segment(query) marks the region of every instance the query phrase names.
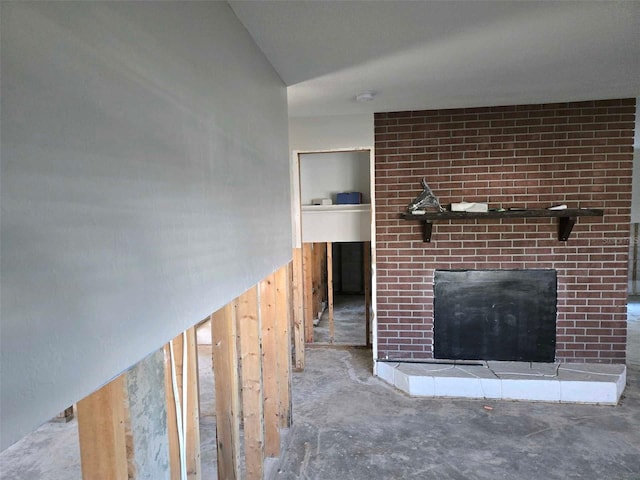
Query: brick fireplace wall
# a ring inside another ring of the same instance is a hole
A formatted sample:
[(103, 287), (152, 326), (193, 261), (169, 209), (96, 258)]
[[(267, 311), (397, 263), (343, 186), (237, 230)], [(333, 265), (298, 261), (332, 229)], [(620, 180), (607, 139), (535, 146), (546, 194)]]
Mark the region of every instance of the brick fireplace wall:
[[(433, 359), (433, 281), (435, 269), (501, 269), (554, 268), (558, 276), (557, 334), (556, 357), (560, 361), (616, 363), (625, 362), (627, 282), (635, 109), (635, 98), (572, 103), (381, 113), (375, 114), (375, 187), (378, 359)], [(557, 241), (557, 220), (548, 218), (514, 219), (450, 220), (435, 222), (431, 244), (422, 242), (422, 224), (398, 218), (408, 204), (421, 190), (419, 182), (423, 176), (443, 205), (461, 201), (488, 202), (490, 207), (539, 209), (562, 203), (571, 208), (603, 208), (604, 217), (579, 217), (568, 242)]]

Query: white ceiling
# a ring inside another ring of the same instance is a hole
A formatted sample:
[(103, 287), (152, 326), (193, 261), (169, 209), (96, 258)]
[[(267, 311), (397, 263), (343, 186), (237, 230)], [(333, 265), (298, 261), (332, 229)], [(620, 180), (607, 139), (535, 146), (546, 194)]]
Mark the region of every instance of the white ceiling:
[[(288, 86), (290, 116), (312, 116), (423, 109), (569, 101), (640, 96), (640, 1), (412, 1), (368, 1), (282, 0), (232, 1), (232, 8)], [(355, 95), (367, 90), (377, 91), (376, 100), (366, 103), (355, 102)]]

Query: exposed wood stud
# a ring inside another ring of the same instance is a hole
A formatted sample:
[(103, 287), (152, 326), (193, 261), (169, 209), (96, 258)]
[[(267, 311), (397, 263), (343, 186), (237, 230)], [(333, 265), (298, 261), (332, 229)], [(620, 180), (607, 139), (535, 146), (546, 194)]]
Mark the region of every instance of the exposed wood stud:
[(327, 285), (328, 307), (329, 332), (330, 338), (330, 343), (334, 343), (335, 339), (334, 309), (333, 282), (333, 259), (332, 252), (333, 254), (332, 242), (327, 242), (326, 248), (327, 252)]
[(128, 463), (126, 443), (126, 431), (129, 421), (125, 404), (126, 400), (125, 385), (125, 374), (118, 377), (97, 391), (78, 402), (77, 407), (79, 437), (82, 475), (84, 479), (99, 480), (128, 480)]
[[(169, 440), (169, 450), (170, 458), (173, 459), (175, 455), (174, 451), (177, 451), (178, 459), (178, 464), (170, 467), (177, 469), (178, 479), (182, 480), (182, 458), (184, 454), (186, 462), (186, 446), (183, 445), (185, 429), (183, 421), (184, 417), (183, 414), (184, 408), (182, 403), (183, 395), (183, 355), (184, 345), (182, 333), (168, 343), (169, 355), (169, 375), (175, 375), (175, 378), (170, 377), (170, 384), (169, 389), (166, 393), (167, 403), (173, 403), (174, 418), (167, 420), (172, 423), (175, 421), (175, 437)], [(177, 392), (173, 389), (177, 387)]]
[(278, 400), (278, 383), (276, 325), (276, 305), (275, 274), (271, 274), (259, 283), (259, 291), (260, 319), (262, 333), (263, 387), (265, 437), (265, 456), (277, 457), (280, 452), (280, 445)]
[(290, 327), (291, 323), (290, 274), (290, 268), (291, 264), (279, 269), (275, 274), (276, 300), (275, 307), (277, 354), (278, 388), (278, 404), (279, 426), (285, 428), (291, 426), (291, 331)]
[(264, 475), (264, 460), (265, 456), (264, 443), (264, 419), (261, 332), (257, 287), (253, 287), (239, 297), (237, 308), (238, 329), (240, 337), (242, 380), (242, 393), (246, 476), (246, 480), (262, 480)]
[(166, 400), (167, 424), (169, 453), (170, 480), (181, 480), (181, 474), (180, 451), (177, 412), (173, 387), (172, 368), (172, 358), (170, 346), (167, 344), (163, 347), (164, 361), (165, 394)]
[(187, 351), (185, 357), (187, 364), (185, 371), (187, 378), (183, 378), (183, 388), (187, 388), (186, 403), (185, 441), (186, 451), (187, 480), (200, 480), (201, 476), (200, 449), (200, 439), (199, 416), (200, 411), (199, 398), (199, 386), (197, 342), (196, 327), (191, 327), (185, 331), (183, 335)]
[(312, 285), (313, 303), (313, 311), (312, 316), (314, 320), (318, 319), (322, 311), (323, 302), (327, 299), (326, 291), (327, 279), (326, 262), (327, 258), (326, 247), (326, 243), (313, 243)]
[(293, 333), (295, 364), (295, 370), (300, 371), (304, 370), (305, 364), (304, 317), (304, 309), (303, 294), (304, 288), (302, 262), (302, 248), (293, 248), (293, 260), (291, 266), (291, 284)]
[(304, 313), (305, 339), (305, 343), (313, 343), (313, 258), (313, 243), (303, 243), (303, 285), (304, 299), (303, 297)]
[(312, 284), (311, 288), (312, 294), (312, 311), (311, 316), (314, 322), (317, 320), (319, 312), (319, 308), (321, 301), (320, 281), (319, 268), (321, 262), (318, 245), (317, 243), (313, 243), (312, 250), (312, 269), (311, 267)]
[[(199, 412), (199, 391), (196, 335), (195, 326), (174, 338), (171, 342), (164, 347), (165, 369), (165, 394), (167, 406), (167, 417), (169, 437), (169, 454), (171, 474), (171, 479), (181, 479), (181, 459), (183, 454), (188, 480), (197, 480), (201, 479), (200, 452)], [(182, 449), (179, 440), (182, 436), (183, 442)], [(174, 381), (178, 391), (174, 393)], [(171, 377), (175, 371), (175, 379)], [(181, 415), (179, 422), (177, 415)], [(181, 425), (182, 431), (178, 430)]]
[[(215, 373), (218, 461), (218, 478), (236, 480), (240, 478), (240, 425), (241, 397), (244, 404), (245, 471), (247, 480), (263, 480), (265, 455), (280, 455), (280, 428), (291, 426), (291, 329), (293, 306), (293, 261), (211, 316), (212, 358)], [(196, 328), (192, 327), (167, 344), (164, 349), (165, 379), (165, 394), (167, 401), (167, 428), (169, 436), (170, 480), (200, 480), (198, 379)], [(127, 480), (135, 477), (132, 447), (128, 443), (129, 422), (127, 404), (126, 377), (122, 375), (99, 391), (78, 403), (78, 414), (84, 478)]]
[(234, 301), (214, 313), (211, 317), (212, 351), (214, 371), (216, 419), (217, 455), (217, 470), (219, 479), (236, 480), (240, 478), (240, 407), (239, 370), (237, 346), (237, 334), (236, 307)]

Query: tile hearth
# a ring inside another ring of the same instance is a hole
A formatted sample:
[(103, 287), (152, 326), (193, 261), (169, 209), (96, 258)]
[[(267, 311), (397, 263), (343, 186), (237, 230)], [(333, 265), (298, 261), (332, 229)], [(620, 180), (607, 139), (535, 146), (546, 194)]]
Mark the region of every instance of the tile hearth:
[(616, 405), (626, 385), (626, 366), (607, 364), (510, 362), (490, 361), (477, 365), (430, 363), (403, 363), (378, 361), (377, 366), (377, 376), (411, 396), (426, 397), (450, 397), (537, 401), (567, 403), (582, 403)]

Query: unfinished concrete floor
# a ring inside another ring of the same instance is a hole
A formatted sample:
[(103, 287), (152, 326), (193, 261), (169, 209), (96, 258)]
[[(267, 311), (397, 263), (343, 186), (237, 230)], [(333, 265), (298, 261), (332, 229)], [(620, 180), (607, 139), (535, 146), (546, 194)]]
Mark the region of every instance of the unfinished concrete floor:
[(640, 372), (637, 366), (630, 368), (626, 396), (618, 407), (498, 401), (493, 402), (445, 399), (421, 399), (405, 396), (370, 375), (371, 359), (368, 351), (319, 348), (308, 351), (307, 370), (294, 378), (294, 417), (296, 421), (290, 446), (285, 455), (278, 478), (284, 480), (367, 479), (405, 479), (464, 480), (527, 479), (636, 480), (640, 478)]
[[(629, 307), (628, 385), (621, 403), (617, 407), (523, 402), (409, 398), (371, 375), (371, 350), (321, 348), (307, 349), (307, 371), (293, 375), (294, 426), (290, 434), (290, 446), (285, 452), (277, 479), (331, 480), (336, 479), (417, 479), (428, 480), (521, 479), (640, 480), (640, 298), (634, 298)], [(81, 480), (76, 420), (66, 424), (48, 423), (0, 454), (0, 477), (4, 480)], [(214, 404), (209, 345), (200, 345), (202, 480), (216, 478)]]
[(295, 428), (278, 477), (283, 480), (368, 479), (405, 479), (464, 480), (527, 479), (640, 480), (640, 302), (635, 298), (629, 308), (630, 357), (627, 388), (620, 404), (616, 407), (503, 401), (409, 398), (371, 375), (371, 356), (369, 350), (317, 348), (307, 350), (306, 372), (294, 375), (293, 391)]
[[(334, 343), (348, 345), (366, 345), (365, 302), (364, 295), (335, 295), (334, 300), (334, 322), (335, 334)], [(328, 309), (325, 309), (320, 318), (318, 325), (314, 327), (314, 343), (330, 343), (329, 316)]]

